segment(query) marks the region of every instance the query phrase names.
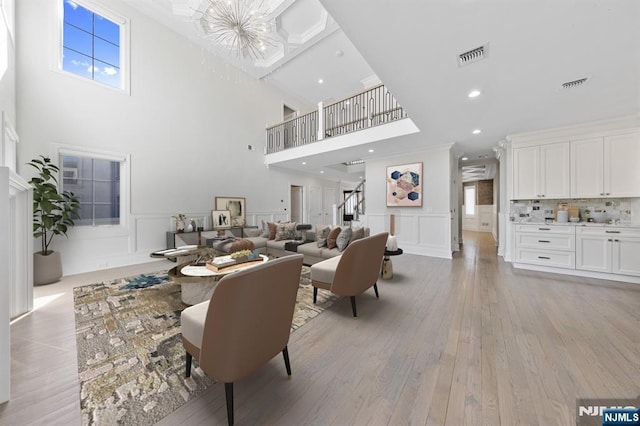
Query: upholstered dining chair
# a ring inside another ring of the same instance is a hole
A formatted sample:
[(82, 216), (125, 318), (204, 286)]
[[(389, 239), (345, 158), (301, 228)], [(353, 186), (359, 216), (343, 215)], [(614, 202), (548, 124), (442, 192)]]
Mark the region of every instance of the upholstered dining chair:
[(311, 278), (314, 288), (313, 303), (317, 302), (317, 293), (319, 288), (328, 290), (338, 295), (350, 296), (353, 317), (357, 319), (356, 301), (355, 297), (363, 293), (368, 289), (373, 286), (376, 296), (379, 297), (377, 285), (377, 278), (380, 273), (388, 233), (385, 232), (353, 241), (348, 245), (343, 253), (339, 256), (322, 261), (311, 266)]
[(225, 384), (228, 424), (232, 425), (234, 421), (233, 394), (233, 383), (242, 379), (261, 367), (279, 353), (283, 354), (287, 375), (292, 375), (287, 347), (294, 311), (302, 266), (303, 256), (298, 254), (266, 262), (258, 266), (230, 274), (222, 278), (216, 287), (210, 300), (187, 308), (181, 313), (181, 327), (183, 344), (186, 350), (186, 377), (190, 376), (193, 356), (198, 360), (201, 369), (211, 378)]

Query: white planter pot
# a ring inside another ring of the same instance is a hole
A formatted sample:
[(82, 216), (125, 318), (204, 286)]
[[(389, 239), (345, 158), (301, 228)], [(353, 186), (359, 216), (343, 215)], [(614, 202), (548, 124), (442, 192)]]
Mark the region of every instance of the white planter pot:
[(41, 251), (34, 253), (33, 261), (34, 271), (34, 285), (41, 285), (53, 283), (59, 281), (63, 275), (62, 268), (61, 257), (59, 252), (53, 251), (48, 255), (44, 256)]

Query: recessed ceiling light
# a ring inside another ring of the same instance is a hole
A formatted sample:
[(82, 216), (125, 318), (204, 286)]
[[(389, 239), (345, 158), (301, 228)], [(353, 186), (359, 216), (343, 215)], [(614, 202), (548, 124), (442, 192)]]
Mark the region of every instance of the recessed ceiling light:
[(461, 160), (463, 161), (467, 161), (468, 159), (468, 157), (462, 157)]
[(375, 151), (373, 149), (369, 149), (368, 151), (369, 153), (373, 153)]
[(476, 129), (471, 132), (474, 134), (480, 134), (481, 132), (481, 130), (480, 129)]
[(345, 53), (341, 50), (336, 50), (335, 55), (337, 57), (342, 57), (344, 54)]
[(478, 90), (472, 90), (468, 95), (469, 98), (474, 98), (480, 95), (482, 93)]
[(321, 77), (319, 80), (318, 78), (318, 83), (321, 84), (323, 83), (323, 79)]
[(322, 170), (319, 172), (322, 174), (325, 172)]
[(302, 165), (306, 165), (307, 163), (306, 162), (302, 162)]

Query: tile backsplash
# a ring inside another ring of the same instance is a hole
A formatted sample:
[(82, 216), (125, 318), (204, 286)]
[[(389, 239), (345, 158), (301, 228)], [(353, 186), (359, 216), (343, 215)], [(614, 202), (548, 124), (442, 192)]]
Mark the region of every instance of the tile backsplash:
[(614, 223), (627, 224), (631, 224), (639, 219), (640, 212), (636, 212), (634, 217), (634, 210), (639, 204), (639, 199), (633, 199), (624, 198), (620, 199), (585, 199), (563, 200), (512, 200), (510, 206), (510, 220), (516, 222), (543, 222), (547, 219), (553, 219), (558, 204), (563, 203), (567, 203), (579, 207), (581, 221), (588, 220), (590, 212), (597, 210), (605, 211), (607, 215), (607, 219)]

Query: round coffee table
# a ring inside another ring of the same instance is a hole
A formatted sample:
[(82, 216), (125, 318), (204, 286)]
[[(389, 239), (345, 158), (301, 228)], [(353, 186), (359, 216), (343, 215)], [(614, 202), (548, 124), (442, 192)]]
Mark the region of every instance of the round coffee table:
[(214, 271), (209, 269), (203, 265), (193, 265), (191, 261), (180, 264), (169, 270), (168, 275), (169, 279), (173, 282), (181, 285), (181, 296), (182, 302), (189, 305), (193, 305), (210, 299), (217, 284), (222, 277), (231, 273), (253, 267), (268, 261), (268, 256), (260, 254), (260, 258), (253, 261), (230, 266), (223, 268), (219, 271)]

